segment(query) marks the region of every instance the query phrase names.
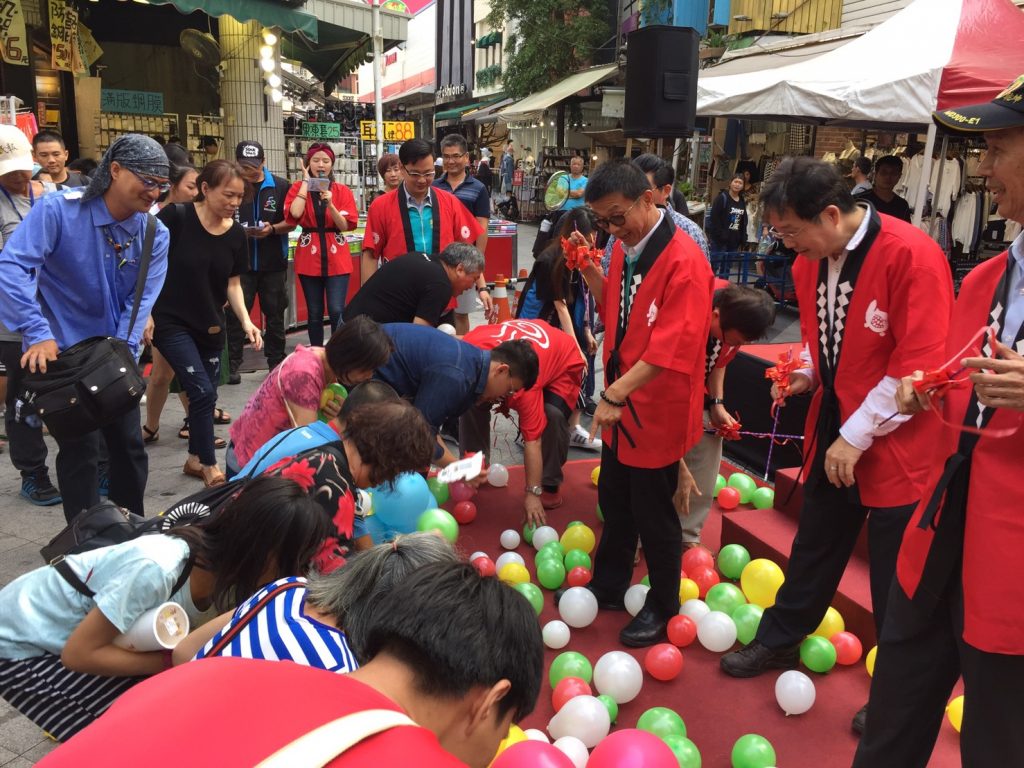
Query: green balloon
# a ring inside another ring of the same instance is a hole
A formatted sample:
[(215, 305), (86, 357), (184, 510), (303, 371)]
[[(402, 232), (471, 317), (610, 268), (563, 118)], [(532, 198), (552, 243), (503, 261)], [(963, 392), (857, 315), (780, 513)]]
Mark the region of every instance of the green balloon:
[(686, 737), (686, 727), (682, 718), (674, 711), (665, 707), (654, 707), (645, 711), (640, 717), (636, 725), (637, 729), (649, 732), (663, 739), (670, 735)]
[(447, 502), (449, 498), (449, 491), (448, 484), (440, 481), (435, 477), (430, 477), (427, 481), (428, 488), (435, 499), (438, 506), (440, 506)]
[(774, 490), (766, 486), (756, 488), (752, 496), (752, 500), (753, 506), (757, 509), (769, 509), (774, 506), (775, 494)]
[(541, 590), (534, 584), (528, 582), (516, 584), (513, 588), (521, 594), (528, 600), (539, 617), (544, 605), (544, 599)]
[(583, 522), (579, 520), (575, 520), (567, 524), (566, 529), (570, 528), (574, 526), (583, 525)]
[(599, 503), (596, 507), (596, 515), (599, 521), (604, 522), (604, 516)]
[(831, 670), (836, 663), (837, 655), (836, 648), (828, 639), (814, 635), (805, 638), (800, 647), (800, 657), (805, 666), (812, 671), (820, 673), (825, 673)]
[(618, 704), (612, 697), (606, 694), (599, 694), (596, 698), (602, 702), (608, 710), (610, 721), (613, 725), (616, 722), (618, 714)]
[(711, 587), (706, 594), (705, 601), (711, 610), (723, 612), (730, 616), (736, 608), (747, 602), (740, 588), (731, 583), (721, 582)]
[(751, 603), (747, 603), (739, 606), (732, 612), (731, 616), (737, 628), (737, 638), (742, 644), (747, 645), (754, 639), (764, 610), (760, 606)]
[(585, 656), (580, 653), (572, 651), (560, 653), (553, 661), (549, 669), (549, 682), (553, 690), (562, 679), (569, 677), (574, 677), (582, 679), (589, 684), (593, 677), (593, 669), (591, 664)]
[(564, 560), (565, 569), (568, 571), (575, 567), (592, 568), (592, 561), (589, 555), (581, 549), (573, 549), (566, 553)]
[(641, 580), (641, 584), (642, 584), (649, 587), (650, 585), (650, 579), (649, 575), (645, 575)]
[(546, 558), (536, 563), (537, 577), (540, 584), (545, 588), (551, 590), (555, 590), (562, 586), (566, 576), (566, 572), (565, 568), (560, 560), (556, 558)]
[(525, 524), (522, 530), (522, 535), (523, 539), (527, 544), (532, 545), (533, 541), (533, 535), (536, 530), (536, 525), (527, 523), (529, 524)]
[(701, 768), (701, 756), (699, 750), (693, 742), (684, 736), (671, 734), (661, 738), (673, 752), (678, 762), (680, 768)]
[(728, 479), (727, 485), (737, 489), (740, 494), (740, 503), (749, 503), (757, 487), (755, 481), (749, 476), (744, 473), (737, 472), (730, 475)]
[(716, 480), (715, 488), (712, 496), (716, 499), (722, 488), (726, 487), (726, 480), (724, 476), (718, 473)]
[(437, 531), (450, 543), (454, 544), (458, 537), (459, 526), (454, 517), (445, 510), (436, 508), (427, 510), (421, 514), (417, 521), (417, 530), (422, 532)]
[(731, 761), (733, 768), (770, 768), (777, 765), (776, 753), (770, 742), (759, 734), (746, 734), (738, 739), (734, 745), (731, 755)]
[(722, 548), (717, 559), (717, 566), (721, 573), (728, 578), (733, 579), (739, 579), (743, 570), (751, 560), (751, 556), (746, 548), (738, 544), (729, 544)]
[(557, 540), (553, 540), (543, 545), (537, 553), (550, 552), (556, 554), (559, 559), (564, 558), (565, 552), (563, 545)]

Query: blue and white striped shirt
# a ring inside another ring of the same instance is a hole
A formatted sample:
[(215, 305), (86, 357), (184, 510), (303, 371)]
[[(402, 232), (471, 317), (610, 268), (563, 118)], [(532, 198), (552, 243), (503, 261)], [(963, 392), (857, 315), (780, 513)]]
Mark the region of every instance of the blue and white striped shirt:
[[(217, 655), (268, 660), (289, 660), (303, 665), (340, 673), (351, 672), (358, 668), (358, 664), (348, 644), (345, 634), (338, 628), (326, 625), (307, 616), (304, 611), (307, 590), (304, 585), (281, 592), (260, 609), (229, 644)], [(214, 636), (196, 655), (195, 659), (205, 658), (210, 650), (270, 592), (280, 585), (291, 583), (306, 584), (306, 579), (299, 577), (287, 577), (268, 584), (238, 608), (227, 625)]]

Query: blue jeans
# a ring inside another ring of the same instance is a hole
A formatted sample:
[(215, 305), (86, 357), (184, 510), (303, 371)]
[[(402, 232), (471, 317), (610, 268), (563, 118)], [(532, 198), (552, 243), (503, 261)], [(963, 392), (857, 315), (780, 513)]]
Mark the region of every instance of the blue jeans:
[(327, 312), (329, 316), (332, 335), (342, 323), (342, 315), (345, 305), (349, 280), (349, 274), (329, 276), (325, 278), (305, 275), (298, 276), (304, 294), (308, 312), (308, 333), (311, 346), (323, 346), (324, 342), (323, 326), (324, 306), (324, 296), (326, 292)]
[(201, 464), (208, 466), (216, 466), (217, 462), (214, 449), (213, 415), (217, 400), (217, 390), (220, 374), (221, 348), (200, 348), (191, 334), (182, 331), (175, 331), (161, 335), (154, 344), (171, 366), (182, 388), (189, 400), (189, 454), (198, 456)]

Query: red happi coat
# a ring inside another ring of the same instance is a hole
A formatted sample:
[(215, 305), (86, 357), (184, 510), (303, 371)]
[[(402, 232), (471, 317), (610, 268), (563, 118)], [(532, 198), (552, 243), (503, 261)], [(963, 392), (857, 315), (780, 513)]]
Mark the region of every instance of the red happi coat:
[[(287, 194), (284, 203), (288, 224), (299, 224), (303, 228), (294, 253), (295, 274), (321, 277), (350, 274), (352, 270), (351, 254), (343, 233), (338, 231), (325, 206), (315, 200), (316, 193), (308, 193), (303, 215), (298, 219), (290, 215), (291, 205), (300, 190), (302, 182), (295, 182)], [(345, 219), (349, 229), (354, 229), (358, 222), (358, 209), (352, 191), (345, 185), (332, 181), (330, 188), (332, 202)]]
[[(920, 230), (900, 220), (869, 210), (870, 222), (862, 244), (848, 254), (839, 282), (837, 319), (842, 319), (841, 346), (833, 374), (824, 362), (826, 349), (833, 342), (823, 343), (824, 281), (828, 264), (798, 257), (792, 270), (799, 303), (802, 343), (808, 347), (820, 382), (834, 377), (834, 391), (838, 400), (840, 427), (860, 406), (871, 390), (886, 376), (900, 378), (919, 370), (931, 370), (943, 364), (953, 298), (951, 275), (945, 256), (934, 241)], [(868, 507), (893, 507), (918, 502), (931, 465), (927, 456), (939, 433), (939, 425), (932, 419), (913, 418), (889, 434), (875, 439), (871, 447), (860, 457), (854, 472), (861, 503)], [(805, 427), (805, 462), (811, 461), (808, 476), (819, 470), (828, 444), (817, 443), (836, 439), (838, 432), (824, 438), (816, 434), (825, 388), (820, 384), (813, 395)]]
[[(417, 251), (406, 232), (402, 208), (406, 192), (403, 184), (373, 201), (368, 210), (363, 243), (363, 250), (372, 250), (377, 258), (386, 261), (409, 252)], [(433, 242), (430, 255), (436, 255), (453, 242), (475, 243), (483, 231), (478, 221), (454, 195), (431, 186), (429, 193), (432, 197), (432, 213), (434, 217)]]
[[(954, 524), (948, 542), (962, 547), (962, 574), (964, 598), (964, 640), (975, 648), (992, 653), (1024, 655), (1024, 580), (1020, 578), (1019, 565), (1024, 546), (1024, 522), (1020, 500), (1021, 464), (1024, 453), (1024, 431), (1021, 412), (1003, 409), (984, 409), (990, 412), (983, 429), (995, 431), (1017, 429), (1008, 437), (981, 435), (973, 448), (963, 510), (947, 511), (940, 482), (947, 458), (956, 453), (963, 435), (957, 427), (945, 425), (930, 455), (930, 471), (921, 502), (905, 532), (897, 566), (897, 577), (902, 588), (916, 601), (929, 599), (923, 580), (927, 570), (939, 564), (942, 544), (936, 545), (936, 528), (943, 529), (943, 521), (950, 525), (960, 512), (966, 518), (962, 528)], [(956, 303), (946, 357), (957, 354), (983, 325), (1002, 320), (993, 311), (1010, 255), (1006, 252), (977, 266), (964, 280)], [(966, 422), (977, 427), (976, 410), (970, 408), (973, 388), (950, 390), (943, 401), (944, 420), (955, 426)], [(936, 524), (919, 527), (937, 487), (943, 504), (939, 506)], [(936, 415), (927, 413), (914, 417), (938, 422)], [(998, 295), (999, 311), (1006, 306), (1005, 296)], [(957, 566), (955, 555), (950, 558), (950, 568)], [(1024, 344), (1018, 342), (1017, 351), (1024, 351)]]
[[(664, 370), (652, 382), (632, 393), (622, 413), (621, 428), (605, 429), (601, 438), (616, 451), (618, 460), (629, 467), (660, 468), (677, 461), (698, 441), (702, 433), (705, 351), (710, 322), (713, 274), (706, 258), (693, 240), (675, 228), (668, 217), (664, 215), (640, 256), (633, 283), (640, 279), (622, 340), (618, 343), (625, 260), (621, 242), (615, 243), (600, 309), (607, 332), (603, 350), (606, 376), (614, 349), (618, 354), (618, 377), (626, 373), (639, 359)], [(625, 433), (636, 443), (631, 444)]]

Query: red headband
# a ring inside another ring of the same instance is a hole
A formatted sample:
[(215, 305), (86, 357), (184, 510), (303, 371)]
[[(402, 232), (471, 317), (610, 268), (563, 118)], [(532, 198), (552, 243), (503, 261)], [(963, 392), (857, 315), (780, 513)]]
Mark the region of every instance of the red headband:
[(306, 154), (306, 164), (308, 165), (313, 155), (318, 152), (322, 152), (328, 155), (333, 166), (336, 159), (335, 153), (329, 145), (317, 143), (310, 146)]

